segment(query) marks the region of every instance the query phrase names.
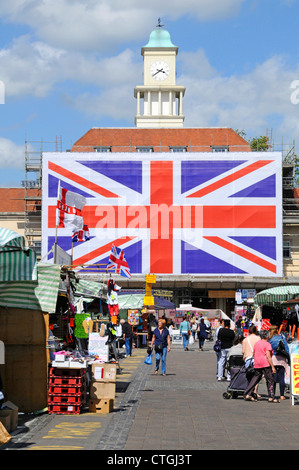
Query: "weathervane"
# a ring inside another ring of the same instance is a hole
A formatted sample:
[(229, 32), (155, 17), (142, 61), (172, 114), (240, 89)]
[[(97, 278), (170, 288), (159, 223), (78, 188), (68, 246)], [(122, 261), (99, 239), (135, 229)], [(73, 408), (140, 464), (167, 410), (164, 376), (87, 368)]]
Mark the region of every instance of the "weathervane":
[(161, 24), (161, 18), (158, 18), (158, 22), (157, 27), (162, 28), (164, 25)]

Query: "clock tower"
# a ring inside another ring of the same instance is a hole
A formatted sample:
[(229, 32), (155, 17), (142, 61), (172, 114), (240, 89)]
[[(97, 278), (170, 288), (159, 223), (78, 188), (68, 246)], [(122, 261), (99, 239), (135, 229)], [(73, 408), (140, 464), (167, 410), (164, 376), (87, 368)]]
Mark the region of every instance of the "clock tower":
[(170, 128), (183, 126), (184, 118), (182, 107), (183, 98), (185, 91), (185, 87), (176, 85), (176, 56), (179, 49), (172, 43), (169, 32), (164, 29), (159, 20), (157, 27), (151, 32), (149, 40), (146, 46), (142, 47), (141, 53), (143, 57), (144, 67), (144, 85), (136, 86), (134, 91), (134, 95), (137, 100), (137, 113), (135, 119), (136, 126), (142, 128), (159, 128), (163, 127)]

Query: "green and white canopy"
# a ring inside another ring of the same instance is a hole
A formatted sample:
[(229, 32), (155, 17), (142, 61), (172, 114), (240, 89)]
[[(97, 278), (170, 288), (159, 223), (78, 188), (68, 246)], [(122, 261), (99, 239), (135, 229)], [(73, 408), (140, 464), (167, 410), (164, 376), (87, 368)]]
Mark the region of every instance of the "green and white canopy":
[(281, 286), (268, 289), (264, 290), (260, 292), (255, 296), (254, 301), (255, 305), (259, 306), (269, 304), (278, 303), (283, 301), (290, 300), (299, 296), (299, 286), (291, 285), (289, 286)]
[(37, 263), (36, 254), (34, 250), (25, 247), (25, 238), (16, 232), (0, 227), (0, 282), (11, 281), (37, 281)]
[(40, 310), (46, 313), (55, 313), (59, 289), (60, 273), (60, 266), (52, 264), (40, 263), (37, 266), (37, 281), (0, 282), (0, 307), (17, 308), (35, 310)]

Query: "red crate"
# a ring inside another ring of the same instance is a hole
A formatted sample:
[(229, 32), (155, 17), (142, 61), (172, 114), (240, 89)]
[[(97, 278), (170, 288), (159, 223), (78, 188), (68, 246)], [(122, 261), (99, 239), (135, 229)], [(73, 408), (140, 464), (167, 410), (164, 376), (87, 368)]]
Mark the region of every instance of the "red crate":
[(49, 394), (48, 399), (48, 405), (57, 404), (65, 405), (68, 404), (70, 405), (75, 404), (80, 405), (84, 404), (86, 399), (86, 395), (85, 394), (77, 395), (67, 395)]
[(82, 377), (86, 375), (86, 369), (81, 368), (77, 369), (69, 368), (65, 368), (51, 367), (50, 370), (50, 376), (61, 377), (61, 376), (68, 377)]
[(61, 386), (53, 385), (55, 386), (49, 385), (48, 392), (49, 390), (49, 394), (54, 394), (73, 395), (80, 395), (85, 389), (86, 388), (81, 385), (79, 386)]
[(59, 376), (61, 377), (54, 376), (50, 376), (49, 379), (49, 384), (52, 385), (63, 385), (67, 386), (72, 385), (77, 385), (84, 384), (85, 382), (85, 376), (79, 377), (69, 377)]
[(49, 405), (48, 406), (48, 413), (51, 414), (80, 414), (81, 410), (81, 403), (80, 405), (76, 404), (51, 404)]

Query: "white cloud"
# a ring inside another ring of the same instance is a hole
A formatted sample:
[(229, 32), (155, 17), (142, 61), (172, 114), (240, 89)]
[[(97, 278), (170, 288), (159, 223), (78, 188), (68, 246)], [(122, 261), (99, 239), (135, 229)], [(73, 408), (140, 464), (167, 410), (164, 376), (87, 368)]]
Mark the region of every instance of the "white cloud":
[[(191, 71), (188, 75), (182, 73), (178, 78), (177, 83), (184, 85), (187, 89), (184, 101), (185, 126), (222, 126), (245, 130), (248, 136), (265, 135), (267, 128), (271, 128), (271, 123), (275, 123), (274, 131), (278, 140), (283, 136), (290, 141), (295, 138), (299, 139), (299, 105), (292, 104), (291, 97), (292, 89), (290, 88), (292, 81), (299, 77), (299, 63), (292, 68), (287, 66), (282, 56), (275, 56), (258, 65), (250, 73), (241, 75), (221, 76), (218, 71), (212, 68), (203, 51), (199, 50), (196, 54), (180, 54), (180, 69)], [(196, 63), (201, 64), (195, 67)]]
[(24, 153), (25, 155), (24, 145), (18, 145), (6, 138), (0, 137), (0, 168), (4, 169), (9, 168), (13, 168), (17, 170), (24, 170)]
[(105, 87), (123, 83), (128, 83), (137, 78), (139, 72), (141, 80), (141, 69), (134, 60), (134, 54), (128, 49), (115, 56), (100, 59), (92, 54), (82, 54), (78, 52), (68, 52), (62, 49), (55, 48), (41, 42), (31, 42), (30, 36), (22, 36), (14, 41), (10, 48), (0, 49), (0, 78), (5, 85), (5, 97), (30, 95), (37, 97), (46, 97), (57, 83), (61, 83), (67, 80), (88, 85), (93, 85), (97, 87)]
[(151, 31), (155, 25), (158, 17), (176, 19), (188, 15), (204, 21), (208, 20), (212, 21), (226, 18), (237, 14), (244, 0), (186, 0), (182, 2), (178, 0), (153, 0), (147, 3), (136, 0), (115, 0), (111, 3), (107, 0), (45, 0), (41, 2), (37, 0), (0, 0), (0, 16), (8, 21), (24, 24), (33, 28), (39, 38), (53, 46), (66, 49), (102, 51), (113, 51), (116, 46), (120, 46), (125, 41), (144, 40), (144, 31)]

